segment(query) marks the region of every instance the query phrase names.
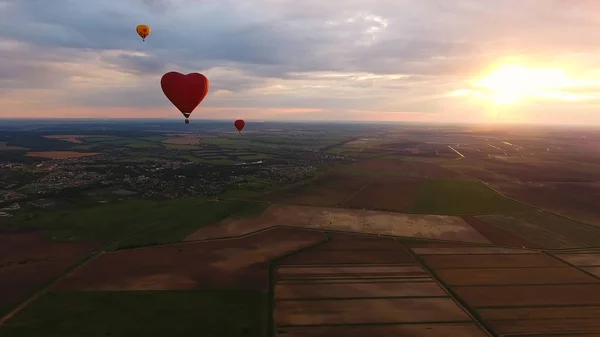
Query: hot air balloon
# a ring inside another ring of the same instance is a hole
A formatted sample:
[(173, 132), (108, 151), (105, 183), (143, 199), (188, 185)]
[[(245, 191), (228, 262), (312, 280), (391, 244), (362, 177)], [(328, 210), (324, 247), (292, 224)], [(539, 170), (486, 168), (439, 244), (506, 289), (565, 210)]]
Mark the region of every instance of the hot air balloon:
[(240, 119), (239, 119), (234, 122), (234, 126), (235, 126), (239, 133), (241, 133), (242, 130), (245, 126), (245, 121)]
[(209, 87), (209, 81), (204, 75), (197, 73), (191, 73), (186, 75), (176, 72), (168, 72), (161, 77), (161, 87), (165, 95), (169, 100), (185, 117), (185, 124), (189, 124), (188, 118), (197, 106), (201, 103), (208, 93)]
[(145, 38), (150, 34), (151, 30), (149, 26), (145, 25), (141, 24), (143, 25), (139, 25), (136, 27), (136, 31), (141, 38), (145, 41)]

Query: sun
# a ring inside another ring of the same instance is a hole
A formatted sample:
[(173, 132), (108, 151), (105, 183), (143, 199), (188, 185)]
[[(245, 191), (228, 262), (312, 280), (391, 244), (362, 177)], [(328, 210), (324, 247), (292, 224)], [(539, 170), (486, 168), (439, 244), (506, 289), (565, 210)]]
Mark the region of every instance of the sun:
[(548, 91), (569, 86), (570, 81), (564, 71), (560, 69), (532, 68), (516, 65), (505, 65), (476, 81), (475, 85), (484, 90), (486, 95), (497, 105), (504, 105), (513, 104), (522, 100), (527, 97), (536, 96), (545, 96)]

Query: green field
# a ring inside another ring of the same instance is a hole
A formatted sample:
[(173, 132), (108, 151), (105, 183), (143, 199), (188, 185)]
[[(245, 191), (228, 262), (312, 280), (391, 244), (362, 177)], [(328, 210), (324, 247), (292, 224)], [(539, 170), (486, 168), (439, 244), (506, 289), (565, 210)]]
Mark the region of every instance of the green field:
[(260, 336), (264, 335), (263, 314), (267, 302), (264, 295), (259, 292), (245, 291), (142, 291), (135, 292), (122, 291), (118, 292), (52, 292), (45, 295), (20, 312), (0, 328), (0, 337), (73, 337), (77, 336), (94, 337), (148, 337), (209, 336), (218, 337)]
[(421, 185), (410, 213), (431, 214), (464, 215), (487, 214), (531, 209), (532, 208), (524, 204), (513, 201), (500, 195), (480, 182), (468, 181), (440, 180), (428, 180)]
[(106, 245), (110, 244), (110, 248), (116, 249), (135, 246), (143, 246), (162, 243), (178, 242), (198, 228), (209, 223), (216, 222), (226, 217), (262, 211), (263, 204), (227, 200), (218, 202), (211, 202), (204, 198), (189, 198), (164, 201), (152, 201), (135, 199), (86, 207), (70, 208), (47, 211), (43, 210), (39, 211), (23, 210), (11, 218), (2, 218), (0, 225), (24, 228), (46, 229), (45, 236), (51, 239), (61, 241), (89, 241)]
[(204, 202), (196, 203), (192, 202), (188, 205), (183, 205), (181, 209), (175, 211), (167, 217), (150, 223), (111, 245), (111, 249), (122, 249), (136, 247), (180, 242), (200, 227), (214, 223), (226, 218), (261, 213), (266, 208), (266, 204), (229, 200), (224, 200), (217, 202)]

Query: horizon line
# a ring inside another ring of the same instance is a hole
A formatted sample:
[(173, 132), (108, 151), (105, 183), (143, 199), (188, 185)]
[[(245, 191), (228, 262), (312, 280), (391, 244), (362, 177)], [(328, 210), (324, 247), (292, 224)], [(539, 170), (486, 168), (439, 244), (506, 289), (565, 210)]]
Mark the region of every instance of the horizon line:
[[(275, 119), (267, 120), (262, 120), (244, 119), (256, 123), (267, 123), (271, 122), (282, 123), (341, 123), (356, 124), (360, 123), (371, 124), (381, 124), (385, 123), (404, 124), (439, 125), (491, 125), (500, 126), (513, 125), (536, 126), (565, 126), (588, 127), (600, 127), (600, 123), (591, 125), (588, 123), (575, 124), (553, 123), (517, 122), (481, 122), (437, 121), (408, 121), (386, 120), (363, 120), (359, 121), (353, 120), (341, 120), (337, 119), (333, 120), (279, 120)], [(92, 120), (97, 121), (120, 120), (152, 120), (175, 121), (181, 120), (181, 118), (135, 117), (112, 117), (108, 118), (92, 117), (44, 117), (40, 118), (34, 117), (0, 117), (0, 120), (25, 120), (29, 121), (60, 120)], [(194, 118), (194, 120), (201, 121), (216, 121), (229, 122), (234, 119), (222, 119)]]

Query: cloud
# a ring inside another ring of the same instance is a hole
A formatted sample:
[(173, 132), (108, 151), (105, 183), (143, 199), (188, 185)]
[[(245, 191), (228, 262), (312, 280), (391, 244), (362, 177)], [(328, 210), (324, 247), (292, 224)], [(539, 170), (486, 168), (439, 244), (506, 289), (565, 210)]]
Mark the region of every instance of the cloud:
[[(479, 110), (487, 108), (483, 102), (465, 102), (465, 96), (447, 95), (458, 90), (473, 90), (472, 81), (505, 62), (516, 62), (534, 66), (565, 69), (575, 76), (598, 72), (600, 36), (592, 33), (600, 29), (599, 5), (596, 1), (528, 0), (458, 0), (450, 2), (443, 0), (307, 0), (300, 2), (289, 0), (258, 0), (247, 2), (228, 0), (168, 0), (94, 1), (0, 0), (0, 116), (14, 115), (15, 111), (35, 109), (34, 115), (55, 114), (59, 111), (104, 111), (108, 114), (127, 113), (142, 116), (147, 112), (173, 109), (160, 90), (160, 76), (166, 71), (203, 72), (211, 79), (211, 92), (202, 106), (218, 115), (229, 108), (257, 115), (261, 108), (296, 118), (348, 117), (373, 116), (373, 110), (388, 118), (408, 118), (416, 113), (441, 119), (486, 118)], [(565, 95), (572, 93), (596, 97), (600, 87), (588, 84), (565, 89)], [(135, 26), (142, 23), (150, 25), (153, 32), (144, 43), (135, 33)], [(594, 100), (582, 101), (582, 116), (589, 117), (589, 104), (597, 104)], [(543, 109), (541, 103), (521, 106), (528, 109)], [(557, 98), (545, 97), (540, 102)], [(309, 109), (293, 113), (294, 109)], [(551, 109), (554, 115), (561, 110)]]

